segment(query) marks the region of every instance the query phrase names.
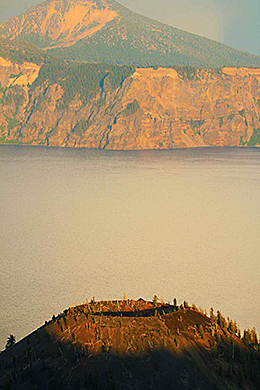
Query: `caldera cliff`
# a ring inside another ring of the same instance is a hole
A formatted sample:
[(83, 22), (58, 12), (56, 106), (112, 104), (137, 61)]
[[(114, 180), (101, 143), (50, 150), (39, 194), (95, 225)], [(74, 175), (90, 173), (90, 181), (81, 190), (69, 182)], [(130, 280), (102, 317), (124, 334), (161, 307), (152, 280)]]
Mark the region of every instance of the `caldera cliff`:
[(180, 68), (139, 68), (101, 64), (86, 64), (67, 62), (50, 57), (37, 48), (36, 54), (33, 47), (29, 49), (20, 44), (2, 40), (0, 47), (0, 144), (21, 144), (120, 150), (166, 149), (190, 147), (247, 146), (260, 146), (260, 69), (241, 68), (201, 69), (188, 67)]

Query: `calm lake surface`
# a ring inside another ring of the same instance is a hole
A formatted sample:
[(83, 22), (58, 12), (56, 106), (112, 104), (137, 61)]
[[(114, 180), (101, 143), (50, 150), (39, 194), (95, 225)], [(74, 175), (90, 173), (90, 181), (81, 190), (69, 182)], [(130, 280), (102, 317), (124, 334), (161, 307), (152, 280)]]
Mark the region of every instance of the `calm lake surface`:
[(167, 151), (120, 152), (0, 146), (0, 294), (0, 349), (4, 347), (8, 335), (12, 333), (19, 339), (26, 335), (69, 306), (82, 302), (94, 296), (98, 299), (122, 298), (124, 294), (129, 297), (151, 299), (155, 293), (167, 301), (177, 297), (179, 302), (186, 300), (208, 310), (211, 306), (237, 321), (241, 328), (256, 326), (259, 334), (260, 330), (260, 149), (200, 149)]

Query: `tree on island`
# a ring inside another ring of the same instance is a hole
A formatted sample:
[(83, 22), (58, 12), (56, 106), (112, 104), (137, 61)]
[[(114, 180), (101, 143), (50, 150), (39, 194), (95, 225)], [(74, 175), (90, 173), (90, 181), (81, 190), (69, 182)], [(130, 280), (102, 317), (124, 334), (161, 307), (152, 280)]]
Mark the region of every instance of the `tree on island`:
[(6, 346), (5, 348), (7, 349), (13, 346), (16, 342), (15, 336), (11, 334), (8, 338), (7, 341)]

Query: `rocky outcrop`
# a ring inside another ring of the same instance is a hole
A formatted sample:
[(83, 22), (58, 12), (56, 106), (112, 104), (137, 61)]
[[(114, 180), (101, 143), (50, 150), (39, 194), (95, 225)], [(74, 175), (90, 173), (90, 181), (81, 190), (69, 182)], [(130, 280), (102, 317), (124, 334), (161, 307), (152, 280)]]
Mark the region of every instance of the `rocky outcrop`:
[(6, 59), (0, 58), (0, 100), (0, 142), (21, 144), (108, 149), (139, 150), (144, 149), (165, 149), (191, 147), (222, 146), (260, 146), (260, 69), (238, 68), (224, 68), (216, 70), (149, 68), (138, 68), (114, 90), (104, 90), (105, 80), (99, 85), (97, 91), (87, 102), (83, 102), (81, 96), (76, 96), (65, 105), (61, 103), (64, 92), (60, 82), (46, 80), (40, 85), (34, 86), (41, 67), (33, 63), (16, 64)]

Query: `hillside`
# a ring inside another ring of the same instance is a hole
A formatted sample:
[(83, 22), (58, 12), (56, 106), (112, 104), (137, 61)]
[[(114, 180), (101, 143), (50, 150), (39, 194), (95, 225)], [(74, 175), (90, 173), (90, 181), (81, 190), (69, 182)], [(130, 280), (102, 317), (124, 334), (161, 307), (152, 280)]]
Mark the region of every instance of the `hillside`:
[(97, 302), (93, 299), (85, 304), (67, 309), (17, 344), (10, 347), (0, 354), (0, 389), (136, 389), (181, 389), (226, 389), (258, 389), (260, 384), (260, 349), (255, 331), (245, 331), (242, 339), (235, 322), (225, 320), (219, 311), (215, 315), (212, 308), (210, 318), (200, 311), (195, 306), (191, 307), (185, 302), (180, 306), (157, 302), (156, 297), (152, 302), (141, 300), (103, 301)]
[(27, 43), (0, 40), (0, 144), (19, 144), (106, 149), (165, 149), (189, 147), (226, 146), (260, 146), (260, 70), (247, 68), (224, 68), (216, 70), (206, 70), (188, 67), (180, 68), (139, 68), (102, 64), (84, 64), (60, 60)]
[(233, 66), (260, 67), (260, 56), (253, 55), (239, 51), (212, 40), (201, 37), (178, 29), (137, 14), (122, 6), (113, 0), (49, 0), (32, 8), (20, 16), (9, 19), (0, 25), (0, 38), (25, 40), (45, 49), (62, 58), (82, 61), (105, 62), (119, 64), (125, 64), (146, 67), (153, 65), (158, 65), (165, 67), (176, 65), (210, 68)]

